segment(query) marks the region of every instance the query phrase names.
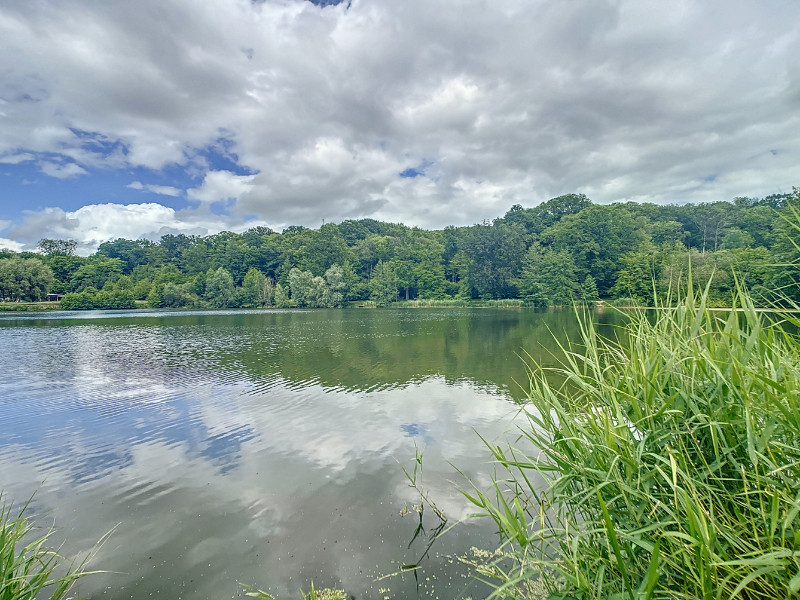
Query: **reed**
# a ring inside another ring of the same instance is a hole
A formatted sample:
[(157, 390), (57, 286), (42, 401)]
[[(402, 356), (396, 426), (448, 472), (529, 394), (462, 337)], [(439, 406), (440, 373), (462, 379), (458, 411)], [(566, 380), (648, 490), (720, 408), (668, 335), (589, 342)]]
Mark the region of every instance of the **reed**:
[(41, 535), (37, 535), (34, 524), (25, 514), (29, 504), (27, 503), (17, 512), (12, 512), (11, 505), (0, 496), (0, 600), (32, 600), (48, 598), (52, 600), (62, 600), (68, 598), (75, 581), (88, 573), (83, 570), (84, 564), (80, 564), (77, 568), (63, 568), (64, 557), (49, 547), (48, 543), (53, 533), (52, 529), (47, 530)]
[(746, 294), (739, 291), (731, 311), (709, 311), (707, 288), (672, 305), (636, 311), (614, 340), (599, 336), (589, 316), (582, 316), (580, 345), (564, 347), (566, 357), (554, 376), (531, 364), (529, 403), (524, 409), (527, 422), (508, 445), (487, 444), (501, 471), (490, 490), (468, 489), (465, 496), (495, 522), (502, 539), (501, 553), (481, 573), (490, 575), (494, 597), (588, 599), (759, 599), (800, 597), (800, 343), (790, 327), (757, 311)]

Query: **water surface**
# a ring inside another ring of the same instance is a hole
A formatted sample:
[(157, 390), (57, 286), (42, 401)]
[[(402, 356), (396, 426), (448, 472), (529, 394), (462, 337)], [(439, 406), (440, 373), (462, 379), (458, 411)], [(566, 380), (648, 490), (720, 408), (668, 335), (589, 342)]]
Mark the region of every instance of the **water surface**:
[[(37, 491), (31, 510), (42, 518), (55, 521), (65, 554), (78, 555), (114, 527), (109, 540), (97, 550), (91, 566), (110, 571), (84, 580), (79, 589), (84, 598), (229, 598), (241, 595), (241, 583), (258, 586), (282, 598), (295, 598), (310, 585), (342, 587), (358, 599), (483, 596), (456, 559), (472, 546), (491, 547), (496, 542), (489, 522), (467, 521), (436, 542), (416, 573), (380, 579), (406, 564), (418, 562), (427, 547), (422, 535), (409, 548), (418, 520), (412, 506), (420, 501), (399, 466), (411, 467), (416, 446), (424, 452), (422, 484), (453, 522), (466, 516), (471, 510), (455, 488), (466, 484), (448, 463), (459, 467), (479, 485), (486, 485), (493, 470), (476, 432), (494, 440), (513, 427), (527, 376), (521, 356), (525, 351), (544, 365), (554, 364), (555, 337), (576, 337), (576, 323), (572, 312), (480, 309), (60, 313), (0, 316), (0, 489), (17, 502)], [(424, 523), (429, 530), (437, 524), (429, 510)]]

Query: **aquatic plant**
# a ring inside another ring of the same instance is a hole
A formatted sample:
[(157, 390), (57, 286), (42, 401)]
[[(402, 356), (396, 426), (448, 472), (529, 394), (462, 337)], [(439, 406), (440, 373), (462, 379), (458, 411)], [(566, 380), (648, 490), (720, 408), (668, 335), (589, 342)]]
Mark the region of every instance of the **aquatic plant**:
[[(309, 592), (300, 591), (303, 600), (348, 600), (347, 594), (342, 590), (334, 588), (324, 588), (317, 590), (312, 582)], [(275, 600), (274, 596), (263, 590), (248, 586), (244, 586), (245, 590), (245, 596), (249, 597), (258, 598), (264, 600)]]
[(25, 514), (30, 502), (24, 505), (18, 512), (13, 513), (10, 505), (0, 494), (0, 600), (33, 600), (47, 598), (51, 600), (67, 599), (75, 581), (88, 573), (83, 569), (84, 562), (75, 567), (63, 568), (64, 557), (47, 545), (53, 533), (53, 529), (48, 529), (41, 535), (35, 534), (35, 526)]
[(549, 598), (593, 599), (732, 598), (790, 598), (800, 594), (800, 344), (791, 325), (759, 312), (745, 293), (737, 293), (732, 311), (708, 310), (708, 288), (671, 306), (661, 306), (655, 311), (635, 311), (615, 340), (599, 336), (589, 317), (582, 317), (580, 345), (564, 347), (566, 357), (554, 376), (531, 364), (529, 403), (523, 410), (528, 420), (510, 444), (486, 443), (505, 476), (496, 478), (490, 491), (468, 489), (464, 495), (495, 522), (503, 542), (499, 555), (487, 558), (479, 574), (492, 582), (495, 597), (534, 598), (543, 584)]

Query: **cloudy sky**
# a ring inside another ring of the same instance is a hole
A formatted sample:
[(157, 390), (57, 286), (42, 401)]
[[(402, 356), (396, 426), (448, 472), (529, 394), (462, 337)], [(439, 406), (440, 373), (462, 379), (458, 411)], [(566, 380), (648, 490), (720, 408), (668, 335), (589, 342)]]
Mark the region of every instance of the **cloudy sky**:
[(41, 237), (74, 238), (86, 253), (102, 241), (116, 237), (157, 239), (164, 233), (203, 234), (266, 225), (277, 228), (368, 217), (426, 227), (470, 224), (502, 215), (513, 203), (531, 206), (563, 193), (583, 192), (594, 201), (702, 202), (787, 192), (800, 183), (800, 3), (796, 0), (572, 0), (559, 2), (540, 0), (266, 0), (138, 0), (134, 2), (98, 2), (94, 0), (5, 0), (0, 11), (0, 247), (32, 248)]

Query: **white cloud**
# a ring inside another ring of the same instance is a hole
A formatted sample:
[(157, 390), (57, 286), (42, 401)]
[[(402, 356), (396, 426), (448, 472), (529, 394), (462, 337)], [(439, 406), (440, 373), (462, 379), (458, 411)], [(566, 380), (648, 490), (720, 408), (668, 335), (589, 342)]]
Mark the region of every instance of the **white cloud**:
[(209, 171), (199, 187), (187, 190), (188, 199), (207, 204), (229, 200), (237, 200), (253, 188), (253, 175), (240, 176), (230, 172), (222, 170), (223, 171)]
[(0, 163), (7, 164), (12, 164), (14, 165), (34, 160), (35, 156), (30, 153), (17, 153), (4, 156), (0, 156)]
[(65, 211), (59, 208), (51, 207), (38, 211), (28, 211), (22, 224), (9, 228), (8, 234), (23, 242), (26, 249), (33, 249), (40, 238), (73, 239), (78, 241), (78, 254), (87, 255), (94, 251), (100, 243), (118, 238), (134, 239), (147, 238), (155, 241), (165, 234), (207, 235), (217, 233), (223, 230), (242, 231), (249, 227), (268, 224), (262, 221), (247, 222), (209, 213), (198, 213), (194, 211), (180, 211), (155, 203), (131, 204), (127, 205), (108, 203), (84, 206), (74, 211)]
[(137, 190), (150, 192), (156, 194), (177, 197), (182, 194), (182, 190), (179, 189), (172, 186), (157, 185), (151, 184), (144, 184), (138, 181), (134, 181), (127, 186), (126, 187)]
[(63, 164), (51, 162), (42, 162), (40, 165), (42, 172), (49, 176), (61, 179), (66, 179), (76, 177), (82, 175), (86, 175), (87, 171), (75, 163), (69, 163)]
[(24, 250), (24, 245), (16, 241), (5, 238), (0, 237), (0, 250), (4, 249), (8, 249), (17, 252)]
[[(800, 7), (795, 0), (770, 0), (768, 9), (756, 4), (685, 0), (670, 5), (648, 0), (551, 2), (514, 0), (500, 3), (411, 0), (379, 3), (359, 0), (321, 9), (308, 2), (234, 0), (115, 3), (40, 1), (0, 5), (0, 36), (4, 41), (0, 154), (14, 156), (49, 154), (42, 167), (52, 176), (71, 177), (91, 168), (182, 168), (205, 179), (186, 196), (203, 204), (232, 199), (231, 212), (302, 224), (368, 215), (426, 226), (470, 223), (502, 214), (514, 202), (530, 205), (562, 193), (581, 191), (600, 202), (631, 199), (664, 202), (716, 200), (788, 189), (799, 181), (800, 72)], [(435, 174), (402, 182), (397, 174), (428, 159), (436, 164)], [(224, 149), (227, 159), (258, 175), (236, 175), (237, 169), (210, 162), (204, 148)]]

